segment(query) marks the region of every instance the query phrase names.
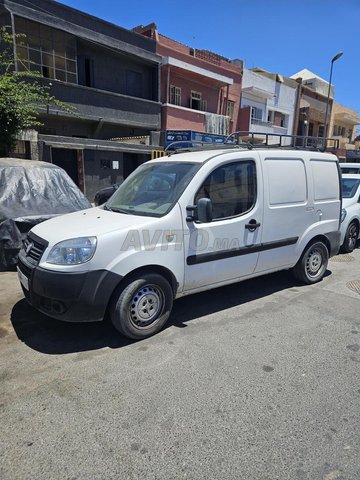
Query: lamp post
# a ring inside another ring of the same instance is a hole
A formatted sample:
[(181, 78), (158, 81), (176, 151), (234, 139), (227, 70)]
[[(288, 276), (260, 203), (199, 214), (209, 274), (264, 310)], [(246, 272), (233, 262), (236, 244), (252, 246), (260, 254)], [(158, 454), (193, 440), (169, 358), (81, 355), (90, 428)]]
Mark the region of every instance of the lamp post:
[(333, 65), (335, 61), (339, 59), (343, 54), (343, 53), (344, 52), (340, 51), (332, 58), (331, 63), (330, 76), (329, 80), (328, 91), (326, 107), (324, 123), (324, 138), (328, 137), (327, 136), (327, 121), (329, 105), (330, 97), (331, 84), (332, 76)]

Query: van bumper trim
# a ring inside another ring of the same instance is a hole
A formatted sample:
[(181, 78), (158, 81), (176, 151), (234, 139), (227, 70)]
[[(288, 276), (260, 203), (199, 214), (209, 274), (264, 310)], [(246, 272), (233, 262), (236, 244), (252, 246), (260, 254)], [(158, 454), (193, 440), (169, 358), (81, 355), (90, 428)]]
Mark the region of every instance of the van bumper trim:
[(48, 316), (61, 320), (71, 322), (91, 322), (103, 320), (111, 295), (123, 277), (107, 270), (97, 270), (85, 272), (60, 272), (48, 270), (29, 263), (21, 250), (19, 257), (19, 266), (28, 279), (29, 290), (24, 292), (26, 299), (32, 306)]

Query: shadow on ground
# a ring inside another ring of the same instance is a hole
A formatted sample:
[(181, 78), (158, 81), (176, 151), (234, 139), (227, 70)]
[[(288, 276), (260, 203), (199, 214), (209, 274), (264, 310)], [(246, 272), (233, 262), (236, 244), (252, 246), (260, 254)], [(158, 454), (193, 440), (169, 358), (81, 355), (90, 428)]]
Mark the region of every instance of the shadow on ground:
[[(11, 322), (18, 338), (31, 348), (37, 351), (48, 354), (62, 354), (100, 349), (105, 347), (118, 348), (130, 345), (135, 342), (120, 335), (114, 328), (108, 319), (102, 322), (92, 323), (68, 323), (55, 320), (48, 317), (35, 310), (23, 299), (14, 305), (11, 315)], [(289, 272), (279, 272), (265, 276), (182, 298), (175, 301), (172, 313), (166, 328), (173, 326), (184, 328), (189, 321), (201, 317), (244, 304), (292, 287), (301, 288)], [(326, 276), (332, 272), (327, 271)]]

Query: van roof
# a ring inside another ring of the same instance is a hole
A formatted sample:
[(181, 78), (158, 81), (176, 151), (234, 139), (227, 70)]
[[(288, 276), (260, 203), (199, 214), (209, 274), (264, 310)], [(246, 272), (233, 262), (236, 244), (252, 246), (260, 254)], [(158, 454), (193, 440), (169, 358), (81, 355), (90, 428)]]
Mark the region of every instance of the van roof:
[(258, 153), (262, 154), (266, 153), (269, 157), (292, 158), (297, 158), (306, 156), (308, 158), (326, 158), (327, 160), (338, 161), (337, 157), (334, 154), (316, 151), (295, 149), (281, 149), (257, 148), (253, 150), (249, 149), (235, 147), (233, 148), (226, 148), (222, 149), (218, 147), (213, 149), (209, 148), (202, 150), (198, 150), (179, 152), (174, 155), (161, 157), (151, 161), (151, 163), (156, 162), (156, 163), (165, 161), (178, 162), (185, 162), (204, 163), (212, 158), (221, 156), (227, 154), (237, 153), (239, 156), (247, 158), (251, 157), (255, 151)]

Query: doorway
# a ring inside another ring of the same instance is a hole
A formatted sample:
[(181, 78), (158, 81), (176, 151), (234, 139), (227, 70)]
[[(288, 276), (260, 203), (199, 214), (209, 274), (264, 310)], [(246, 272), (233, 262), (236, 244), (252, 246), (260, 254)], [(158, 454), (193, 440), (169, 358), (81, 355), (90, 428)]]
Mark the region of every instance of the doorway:
[(61, 148), (51, 148), (51, 155), (52, 163), (64, 169), (77, 186), (84, 192), (83, 163), (83, 157), (78, 150), (69, 149)]

